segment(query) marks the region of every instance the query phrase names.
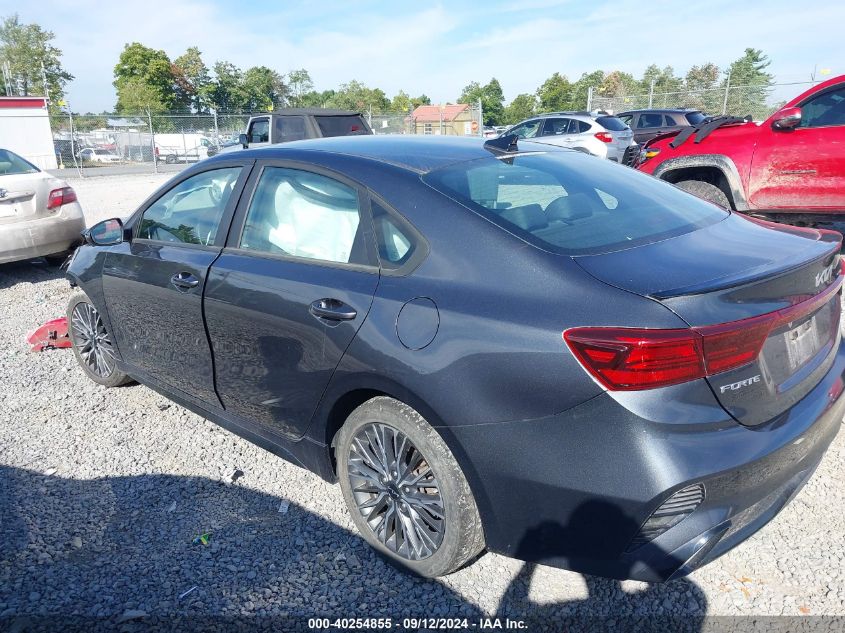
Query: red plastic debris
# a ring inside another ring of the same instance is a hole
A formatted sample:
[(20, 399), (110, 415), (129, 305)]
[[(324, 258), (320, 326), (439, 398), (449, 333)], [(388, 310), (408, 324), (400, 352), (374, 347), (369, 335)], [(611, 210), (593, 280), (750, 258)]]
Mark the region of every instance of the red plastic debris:
[(50, 349), (65, 348), (71, 348), (71, 342), (68, 335), (67, 317), (61, 317), (56, 319), (50, 320), (27, 335), (27, 340), (31, 346), (30, 351), (35, 352), (39, 352)]

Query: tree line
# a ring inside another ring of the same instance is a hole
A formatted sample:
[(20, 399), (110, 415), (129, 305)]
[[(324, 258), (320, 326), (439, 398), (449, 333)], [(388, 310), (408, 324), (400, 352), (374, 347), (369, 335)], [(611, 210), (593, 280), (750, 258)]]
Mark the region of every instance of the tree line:
[[(353, 79), (333, 89), (317, 91), (308, 70), (302, 68), (283, 73), (263, 65), (242, 69), (229, 61), (219, 60), (208, 67), (198, 46), (191, 46), (172, 61), (166, 52), (135, 42), (126, 44), (114, 68), (115, 111), (122, 114), (237, 113), (266, 111), (284, 107), (328, 107), (376, 113), (405, 112), (432, 101), (424, 94), (414, 97), (401, 90), (391, 98), (382, 90)], [(685, 104), (712, 113), (721, 112), (724, 90), (728, 85), (744, 87), (729, 94), (728, 110), (735, 114), (755, 113), (764, 108), (773, 79), (768, 71), (769, 59), (761, 50), (749, 48), (724, 70), (709, 62), (693, 66), (682, 78), (669, 66), (649, 65), (640, 77), (619, 70), (586, 72), (574, 81), (556, 71), (533, 92), (520, 94), (506, 104), (501, 83), (494, 77), (485, 84), (472, 80), (455, 99), (457, 103), (481, 103), (485, 125), (510, 125), (541, 112), (586, 109), (591, 86), (596, 97), (608, 97), (685, 92)], [(9, 76), (2, 86), (3, 94), (43, 94), (46, 86), (51, 102), (51, 110), (56, 111), (73, 76), (61, 66), (61, 51), (52, 44), (55, 35), (36, 24), (23, 24), (16, 13), (0, 22), (0, 65), (8, 61)]]

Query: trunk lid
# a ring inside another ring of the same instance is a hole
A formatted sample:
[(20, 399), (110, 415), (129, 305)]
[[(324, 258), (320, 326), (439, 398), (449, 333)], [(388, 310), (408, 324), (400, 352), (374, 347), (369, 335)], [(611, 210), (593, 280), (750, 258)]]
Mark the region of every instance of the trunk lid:
[(44, 178), (44, 173), (35, 173), (6, 175), (0, 176), (0, 218), (0, 225), (30, 220), (49, 215), (46, 209), (47, 199), (50, 189), (49, 184), (50, 180)]
[(576, 261), (595, 278), (614, 286), (659, 301), (695, 328), (711, 332), (718, 324), (732, 323), (732, 327), (748, 328), (749, 336), (760, 333), (762, 343), (758, 356), (746, 365), (706, 377), (717, 399), (738, 421), (749, 426), (767, 422), (794, 405), (818, 383), (831, 366), (840, 342), (839, 322), (842, 275), (839, 262), (840, 236), (832, 232), (776, 225), (733, 214), (722, 221), (702, 229), (659, 242), (610, 253), (575, 257)]

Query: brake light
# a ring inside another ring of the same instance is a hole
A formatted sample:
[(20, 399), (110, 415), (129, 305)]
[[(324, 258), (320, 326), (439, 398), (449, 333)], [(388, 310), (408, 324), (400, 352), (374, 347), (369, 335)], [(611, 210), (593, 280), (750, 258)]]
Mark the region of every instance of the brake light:
[(600, 141), (605, 143), (609, 143), (613, 142), (613, 138), (611, 134), (607, 132), (599, 132), (594, 135)]
[[(783, 309), (747, 319), (709, 326), (680, 329), (615, 328), (609, 327), (581, 327), (565, 330), (563, 337), (571, 351), (590, 375), (611, 391), (648, 389), (691, 381), (745, 366), (755, 360), (772, 330), (807, 316), (831, 299), (839, 290), (842, 284), (842, 275), (822, 292), (809, 299)], [(840, 304), (837, 297), (833, 319), (838, 325)]]
[(64, 188), (55, 189), (50, 192), (48, 196), (47, 209), (50, 210), (58, 208), (65, 204), (77, 201), (77, 197), (74, 190), (70, 187), (62, 187)]

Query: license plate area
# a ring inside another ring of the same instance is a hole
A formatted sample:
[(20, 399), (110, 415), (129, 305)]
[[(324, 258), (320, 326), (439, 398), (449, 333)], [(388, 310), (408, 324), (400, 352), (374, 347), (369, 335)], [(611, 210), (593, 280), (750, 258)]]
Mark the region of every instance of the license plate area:
[(18, 205), (8, 202), (0, 203), (0, 218), (4, 218), (15, 217), (18, 213)]
[(823, 343), (820, 336), (816, 314), (794, 326), (783, 334), (785, 342), (790, 371), (795, 371), (812, 359), (821, 348)]

